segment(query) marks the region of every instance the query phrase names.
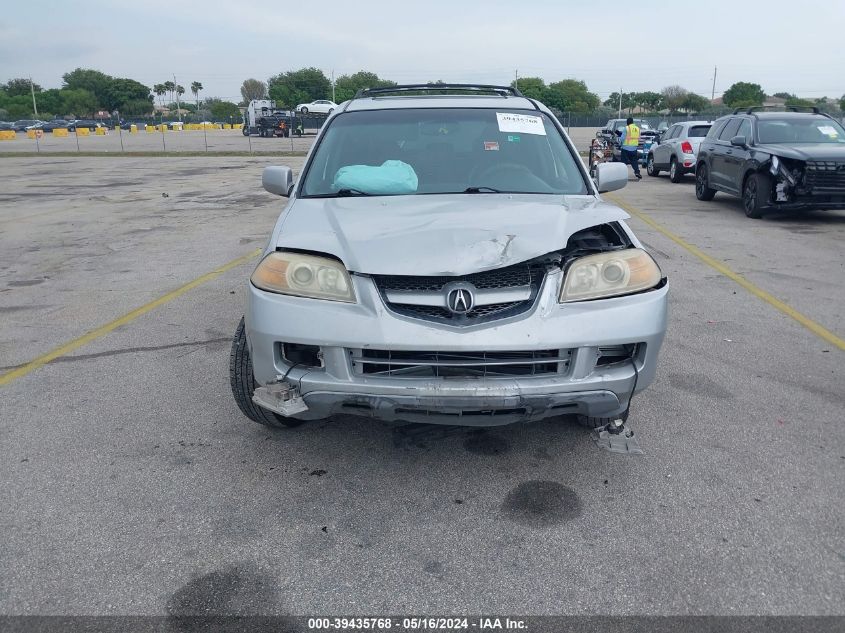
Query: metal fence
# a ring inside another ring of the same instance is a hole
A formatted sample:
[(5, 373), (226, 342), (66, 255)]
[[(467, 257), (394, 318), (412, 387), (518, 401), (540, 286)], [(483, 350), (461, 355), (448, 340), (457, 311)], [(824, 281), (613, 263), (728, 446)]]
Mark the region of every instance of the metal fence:
[(128, 130), (119, 127), (115, 129), (101, 128), (92, 131), (87, 128), (76, 130), (61, 129), (52, 131), (30, 130), (23, 132), (0, 131), (0, 153), (6, 154), (23, 153), (71, 153), (88, 154), (93, 153), (134, 154), (185, 153), (272, 153), (297, 154), (306, 152), (313, 142), (317, 130), (306, 128), (303, 136), (269, 137), (245, 136), (239, 126), (186, 124), (180, 127), (172, 128), (164, 123), (159, 125), (134, 126)]

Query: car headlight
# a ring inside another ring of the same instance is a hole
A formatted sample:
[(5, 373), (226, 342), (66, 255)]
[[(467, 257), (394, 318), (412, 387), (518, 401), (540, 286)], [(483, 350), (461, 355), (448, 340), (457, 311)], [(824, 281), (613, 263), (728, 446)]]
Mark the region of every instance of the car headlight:
[(656, 286), (662, 277), (659, 267), (649, 254), (640, 249), (634, 248), (584, 256), (573, 261), (568, 268), (559, 298), (560, 303), (610, 297), (634, 293)]
[(269, 254), (258, 264), (251, 278), (251, 282), (260, 289), (270, 292), (306, 297), (354, 303), (355, 298), (349, 273), (341, 263), (333, 259), (297, 253), (276, 251)]

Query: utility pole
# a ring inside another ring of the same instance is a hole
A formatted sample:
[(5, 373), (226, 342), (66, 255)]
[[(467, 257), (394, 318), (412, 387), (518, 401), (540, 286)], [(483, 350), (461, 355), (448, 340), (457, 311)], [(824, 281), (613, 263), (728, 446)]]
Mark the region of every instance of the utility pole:
[(618, 117), (616, 118), (621, 118), (622, 104), (622, 89), (620, 86), (619, 96)]
[(179, 86), (176, 80), (175, 74), (174, 75), (174, 81), (177, 105), (177, 113), (180, 124), (182, 120), (181, 117), (181, 107), (179, 97), (179, 89), (178, 91)]
[(717, 72), (717, 68), (718, 67), (714, 66), (714, 70), (713, 83), (711, 95), (711, 104), (715, 97), (715, 87)]
[(34, 85), (31, 76), (30, 77), (30, 82), (31, 90), (33, 105), (34, 114), (37, 118), (38, 114), (36, 102), (34, 90)]
[(514, 88), (518, 90), (518, 68), (515, 72)]
[(335, 79), (334, 70), (333, 68), (331, 72), (332, 90), (332, 101), (334, 104), (335, 100)]

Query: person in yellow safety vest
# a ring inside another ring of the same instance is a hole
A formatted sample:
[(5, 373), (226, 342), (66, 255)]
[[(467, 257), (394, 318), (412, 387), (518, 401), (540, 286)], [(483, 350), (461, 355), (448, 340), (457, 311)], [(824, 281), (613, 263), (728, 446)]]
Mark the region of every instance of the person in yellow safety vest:
[(642, 179), (640, 172), (638, 154), (637, 150), (640, 138), (640, 130), (638, 126), (634, 124), (633, 118), (629, 117), (626, 122), (626, 127), (620, 133), (621, 159), (623, 163), (631, 165), (638, 181)]

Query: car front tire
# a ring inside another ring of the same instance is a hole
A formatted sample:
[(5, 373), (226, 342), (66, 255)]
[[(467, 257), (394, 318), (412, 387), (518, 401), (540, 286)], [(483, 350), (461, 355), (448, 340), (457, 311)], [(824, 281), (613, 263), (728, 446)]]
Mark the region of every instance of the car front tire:
[(278, 415), (259, 406), (251, 400), (256, 387), (253, 370), (246, 339), (244, 318), (241, 318), (233, 339), (229, 364), (231, 389), (235, 400), (240, 410), (246, 417), (255, 422), (271, 428), (279, 429), (299, 426), (303, 421)]
[(301, 114), (308, 114), (309, 111), (307, 107), (302, 107), (300, 110)]
[(648, 175), (654, 177), (658, 177), (660, 174), (660, 170), (656, 166), (653, 155), (649, 154), (646, 166), (646, 170)]
[(771, 180), (766, 174), (760, 173), (754, 173), (747, 177), (743, 187), (743, 193), (742, 198), (743, 206), (746, 216), (753, 219), (757, 219), (761, 218), (768, 202), (768, 196), (767, 192), (771, 192)]
[(705, 201), (709, 201), (713, 199), (716, 193), (715, 189), (710, 188), (709, 183), (709, 174), (707, 166), (705, 163), (701, 163), (696, 170), (696, 196), (698, 200)]

